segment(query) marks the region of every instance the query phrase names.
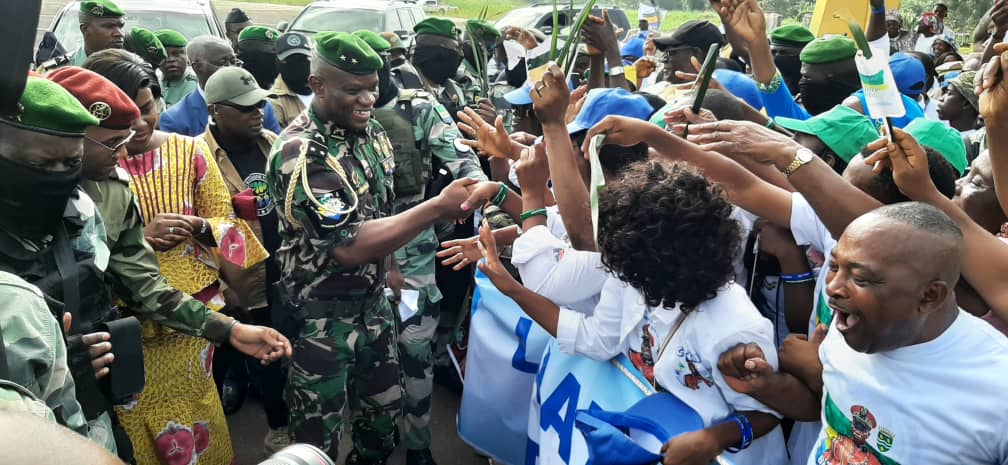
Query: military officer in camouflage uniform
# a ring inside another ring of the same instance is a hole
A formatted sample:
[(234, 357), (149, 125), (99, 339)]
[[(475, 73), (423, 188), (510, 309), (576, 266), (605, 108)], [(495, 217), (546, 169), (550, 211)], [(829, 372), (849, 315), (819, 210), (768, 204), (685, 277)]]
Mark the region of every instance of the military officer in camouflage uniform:
[(43, 73), (62, 66), (81, 66), (87, 57), (93, 53), (110, 48), (123, 48), (125, 35), (123, 30), (125, 25), (123, 18), (125, 13), (122, 9), (110, 0), (85, 0), (80, 3), (80, 7), (78, 15), (80, 28), (83, 38), (83, 45), (79, 48), (64, 55), (54, 57), (40, 64), (39, 72)]
[(473, 179), (457, 180), (434, 198), (399, 214), (393, 214), (395, 161), (392, 146), (380, 124), (372, 118), (383, 60), (360, 38), (347, 33), (325, 32), (317, 34), (309, 84), (315, 96), (308, 110), (295, 119), (276, 140), (266, 168), (269, 191), (280, 211), (281, 246), (277, 253), (281, 268), (280, 286), (299, 324), (286, 395), (291, 411), (290, 431), (295, 441), (321, 446), (333, 460), (337, 460), (344, 405), (352, 405), (353, 447), (347, 464), (383, 464), (396, 445), (395, 427), (401, 404), (401, 386), (396, 344), (395, 317), (383, 290), (392, 254), (431, 226), (434, 221), (461, 218), (471, 213), (461, 208)]
[[(371, 31), (357, 31), (358, 35), (383, 57), (385, 65), (379, 73), (379, 96), (375, 106), (374, 116), (383, 127), (392, 145), (396, 164), (394, 188), (395, 194), (394, 211), (399, 214), (416, 206), (435, 193), (427, 191), (432, 175), (432, 157), (437, 157), (454, 179), (467, 178), (487, 180), (471, 148), (459, 142), (461, 136), (448, 111), (429, 94), (420, 90), (398, 88), (390, 77), (389, 42)], [(433, 226), (426, 229), (404, 247), (396, 251), (395, 258), (407, 289), (419, 291), (418, 312), (404, 321), (399, 320), (399, 359), (404, 379), (404, 419), (400, 433), (407, 450), (406, 465), (434, 464), (430, 451), (431, 440), (430, 421), (433, 383), (432, 348), (439, 323), (441, 294), (435, 282), (435, 255), (439, 243)]]
[(411, 63), (419, 73), (425, 90), (433, 95), (449, 112), (454, 118), (455, 113), (470, 103), (470, 98), (465, 89), (455, 79), (463, 58), (462, 46), (458, 38), (458, 30), (452, 21), (444, 18), (428, 17), (414, 26), (415, 35), (411, 58)]

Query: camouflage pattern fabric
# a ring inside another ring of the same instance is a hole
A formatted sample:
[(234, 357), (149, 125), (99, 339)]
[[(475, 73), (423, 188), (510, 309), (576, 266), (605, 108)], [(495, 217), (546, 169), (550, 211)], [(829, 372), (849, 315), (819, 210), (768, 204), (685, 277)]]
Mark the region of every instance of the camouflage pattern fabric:
[[(400, 213), (416, 206), (437, 193), (426, 191), (432, 174), (430, 168), (434, 157), (457, 179), (467, 177), (480, 180), (486, 180), (474, 152), (467, 146), (458, 142), (462, 137), (447, 110), (427, 92), (412, 90), (400, 90), (399, 97), (375, 112), (375, 116), (386, 130), (396, 151), (397, 164), (395, 176), (416, 179), (421, 188), (406, 190), (396, 183), (395, 213)], [(418, 313), (405, 321), (399, 321), (399, 358), (404, 380), (403, 421), (401, 431), (403, 442), (408, 449), (417, 450), (429, 448), (431, 443), (430, 418), (433, 383), (432, 356), (435, 334), (440, 321), (439, 303), (442, 297), (435, 280), (436, 254), (439, 242), (432, 225), (394, 254), (408, 289), (419, 290)], [(417, 160), (402, 160), (402, 154)], [(400, 150), (400, 147), (410, 149), (416, 146), (417, 150)], [(408, 140), (396, 140), (405, 136)]]
[(395, 344), (394, 316), (383, 294), (387, 263), (372, 263), (361, 266), (344, 266), (331, 257), (332, 248), (352, 245), (363, 222), (391, 215), (393, 203), (392, 177), (395, 166), (391, 146), (380, 124), (372, 121), (364, 132), (350, 132), (322, 120), (310, 109), (296, 118), (275, 141), (267, 165), (267, 180), (270, 194), (279, 208), (281, 245), (276, 255), (281, 269), (280, 286), (291, 314), (303, 324), (293, 343), (295, 352), (285, 396), (291, 411), (290, 431), (295, 441), (311, 443), (322, 448), (337, 461), (342, 409), (348, 403), (354, 411), (353, 432), (356, 453), (364, 463), (383, 463), (395, 446), (394, 426), (401, 408), (401, 386)]

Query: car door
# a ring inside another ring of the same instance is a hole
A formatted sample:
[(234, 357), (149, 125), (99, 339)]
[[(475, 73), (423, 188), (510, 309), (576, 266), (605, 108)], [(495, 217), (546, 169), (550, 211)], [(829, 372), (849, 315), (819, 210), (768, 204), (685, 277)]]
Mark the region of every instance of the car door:
[(377, 31), (375, 32), (395, 31), (399, 31), (403, 30), (403, 24), (396, 8), (389, 8), (385, 13), (386, 18), (385, 20), (384, 31)]

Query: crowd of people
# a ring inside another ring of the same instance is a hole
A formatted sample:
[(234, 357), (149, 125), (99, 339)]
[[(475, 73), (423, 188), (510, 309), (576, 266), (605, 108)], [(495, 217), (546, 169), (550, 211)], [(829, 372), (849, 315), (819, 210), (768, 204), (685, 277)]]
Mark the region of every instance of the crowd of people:
[[(1008, 1), (997, 0), (977, 27), (972, 54), (958, 48), (943, 3), (911, 23), (881, 0), (871, 0), (866, 35), (870, 52), (887, 58), (906, 113), (888, 120), (872, 117), (856, 62), (860, 47), (848, 36), (817, 36), (796, 23), (770, 30), (757, 0), (724, 0), (714, 4), (722, 25), (693, 20), (660, 34), (645, 20), (636, 31), (617, 31), (605, 12), (559, 34), (575, 53), (568, 70), (553, 61), (551, 38), (538, 31), (428, 16), (407, 42), (394, 32), (285, 32), (257, 25), (240, 9), (226, 16), (227, 39), (124, 27), (125, 12), (110, 0), (80, 2), (81, 48), (37, 64), (14, 112), (0, 116), (0, 301), (0, 408), (25, 411), (80, 434), (127, 464), (228, 465), (235, 460), (226, 418), (251, 389), (265, 409), (269, 430), (262, 443), (268, 453), (307, 442), (337, 461), (345, 416), (353, 431), (346, 464), (385, 464), (396, 446), (405, 445), (407, 465), (433, 465), (431, 422), (433, 382), (456, 385), (463, 371), (474, 273), (482, 273), (569, 353), (604, 361), (623, 354), (656, 390), (677, 396), (703, 419), (703, 428), (674, 437), (662, 446), (663, 464), (708, 464), (720, 456), (735, 464), (1008, 464), (1008, 414), (997, 401), (1008, 388), (1008, 244), (1008, 74)], [(713, 44), (722, 47), (708, 90), (700, 99), (701, 62)]]

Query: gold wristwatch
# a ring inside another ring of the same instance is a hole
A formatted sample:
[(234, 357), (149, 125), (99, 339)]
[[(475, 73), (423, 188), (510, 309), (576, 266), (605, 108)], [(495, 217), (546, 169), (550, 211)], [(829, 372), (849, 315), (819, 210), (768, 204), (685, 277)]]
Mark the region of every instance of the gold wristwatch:
[(816, 156), (812, 151), (803, 147), (798, 149), (792, 162), (783, 170), (783, 174), (787, 177), (789, 177), (802, 166), (812, 161)]

